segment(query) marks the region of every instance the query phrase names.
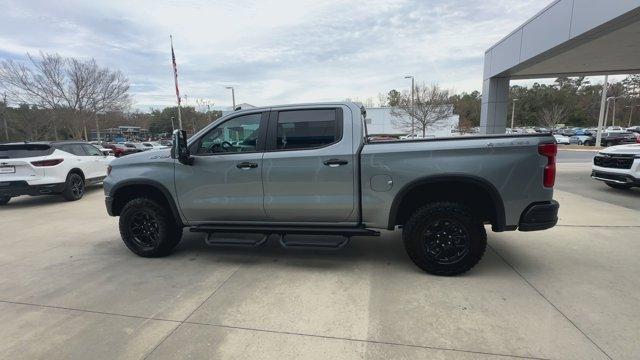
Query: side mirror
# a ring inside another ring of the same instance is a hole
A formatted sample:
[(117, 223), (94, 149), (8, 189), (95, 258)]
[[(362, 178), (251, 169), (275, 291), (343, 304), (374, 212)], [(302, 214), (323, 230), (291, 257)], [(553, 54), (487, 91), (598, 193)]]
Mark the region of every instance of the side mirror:
[(193, 159), (190, 154), (187, 145), (187, 138), (186, 131), (182, 130), (175, 130), (172, 135), (173, 145), (171, 151), (171, 158), (176, 159), (181, 163), (187, 165), (193, 165)]

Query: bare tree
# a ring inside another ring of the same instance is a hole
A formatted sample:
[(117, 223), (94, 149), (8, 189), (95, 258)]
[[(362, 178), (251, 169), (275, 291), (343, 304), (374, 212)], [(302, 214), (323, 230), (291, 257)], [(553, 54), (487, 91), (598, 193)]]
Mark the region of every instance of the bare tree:
[(77, 137), (83, 136), (87, 139), (86, 118), (93, 117), (97, 121), (97, 114), (112, 111), (121, 111), (129, 107), (131, 100), (129, 93), (129, 81), (121, 72), (98, 66), (94, 59), (86, 60), (81, 60), (70, 58), (64, 58), (57, 54), (49, 54), (41, 53), (38, 58), (27, 53), (27, 61), (21, 62), (7, 60), (0, 62), (0, 86), (7, 94), (11, 101), (20, 104), (28, 104), (40, 108), (53, 110), (52, 124), (54, 129), (54, 137), (58, 138), (56, 124), (62, 116), (66, 119), (70, 132)]
[(423, 138), (426, 134), (427, 128), (447, 118), (452, 115), (452, 107), (449, 102), (449, 91), (442, 89), (437, 85), (426, 86), (425, 84), (415, 86), (413, 103), (409, 92), (401, 94), (397, 102), (397, 106), (393, 107), (391, 113), (394, 117), (393, 122), (395, 126), (405, 131), (410, 132), (414, 126), (421, 131)]
[(554, 130), (556, 126), (560, 123), (567, 117), (568, 113), (567, 108), (561, 105), (553, 104), (551, 108), (547, 108), (543, 109), (540, 119), (541, 124), (547, 128)]

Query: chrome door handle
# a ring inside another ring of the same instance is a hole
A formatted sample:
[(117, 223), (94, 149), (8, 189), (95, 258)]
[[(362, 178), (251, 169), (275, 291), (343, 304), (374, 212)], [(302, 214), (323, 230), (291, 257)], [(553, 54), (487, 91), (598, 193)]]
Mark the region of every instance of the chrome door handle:
[(348, 164), (348, 162), (347, 160), (337, 159), (330, 159), (323, 162), (324, 165), (332, 167), (337, 167), (339, 166)]
[(258, 165), (257, 163), (249, 162), (241, 162), (236, 165), (237, 168), (244, 170), (253, 169), (258, 167)]

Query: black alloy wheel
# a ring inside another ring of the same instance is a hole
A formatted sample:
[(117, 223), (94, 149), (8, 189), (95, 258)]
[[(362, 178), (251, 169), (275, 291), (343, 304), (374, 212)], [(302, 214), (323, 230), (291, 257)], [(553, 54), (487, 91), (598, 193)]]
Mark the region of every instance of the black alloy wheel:
[(463, 204), (452, 202), (434, 202), (415, 210), (404, 225), (403, 230), (403, 241), (407, 252), (412, 261), (421, 269), (431, 274), (448, 276), (461, 274), (469, 270), (477, 264), (484, 254), (486, 247), (486, 234), (482, 220), (476, 218), (471, 210)]
[(423, 232), (425, 250), (428, 256), (434, 261), (439, 264), (447, 265), (456, 263), (469, 253), (470, 249), (470, 245), (469, 236), (463, 225), (455, 219), (446, 219), (436, 219), (427, 224)]
[(128, 224), (129, 228), (129, 232), (131, 235), (131, 239), (142, 249), (149, 249), (157, 246), (160, 235), (158, 220), (154, 213), (148, 210), (142, 209), (135, 212), (130, 216), (132, 217)]
[(120, 213), (119, 226), (122, 239), (125, 244), (131, 251), (140, 256), (145, 257), (160, 257), (168, 255), (175, 246), (180, 242), (182, 235), (182, 225), (176, 220), (168, 207), (160, 201), (154, 199), (142, 198), (136, 198), (128, 201), (124, 206)]
[(85, 183), (83, 177), (76, 173), (70, 173), (67, 177), (64, 190), (62, 194), (64, 198), (68, 201), (75, 201), (80, 199), (84, 196), (85, 190)]

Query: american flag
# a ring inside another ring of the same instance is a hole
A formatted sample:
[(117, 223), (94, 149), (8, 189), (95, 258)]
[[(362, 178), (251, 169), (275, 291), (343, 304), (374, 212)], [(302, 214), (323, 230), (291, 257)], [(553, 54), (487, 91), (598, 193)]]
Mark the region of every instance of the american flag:
[(179, 106), (181, 102), (179, 91), (178, 82), (178, 75), (176, 61), (173, 45), (172, 38), (172, 36), (170, 36), (171, 44), (171, 51), (172, 63), (174, 74), (175, 89), (178, 103)]

